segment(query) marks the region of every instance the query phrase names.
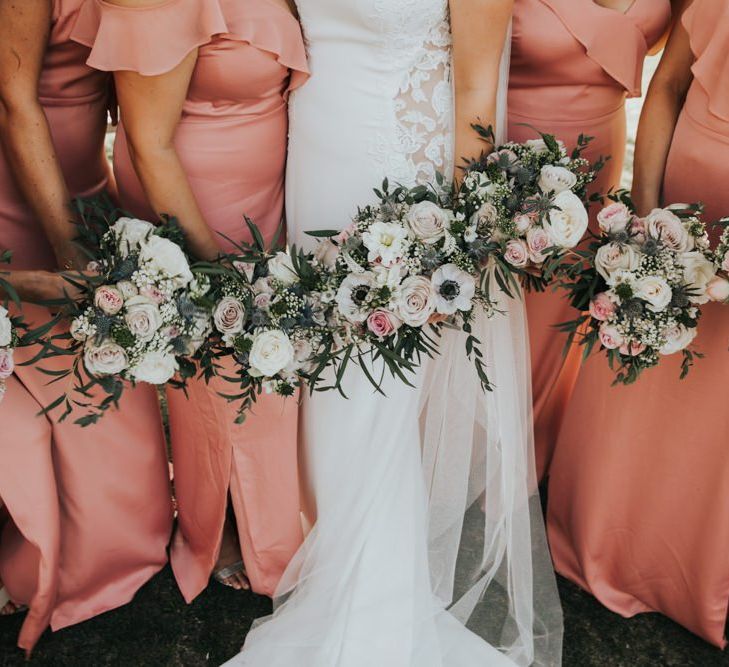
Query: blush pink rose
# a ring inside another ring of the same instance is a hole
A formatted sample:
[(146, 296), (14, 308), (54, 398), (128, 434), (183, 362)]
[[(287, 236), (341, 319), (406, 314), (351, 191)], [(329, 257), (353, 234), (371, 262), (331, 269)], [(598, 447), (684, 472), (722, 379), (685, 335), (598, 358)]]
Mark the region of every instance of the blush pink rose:
[(629, 230), (629, 232), (634, 239), (638, 243), (644, 243), (646, 239), (647, 231), (646, 220), (643, 218), (639, 218), (637, 217), (632, 220)]
[(517, 232), (521, 236), (525, 235), (532, 226), (533, 222), (530, 216), (522, 213), (515, 216), (513, 221)]
[(377, 309), (371, 313), (367, 319), (367, 327), (372, 334), (381, 340), (389, 336), (399, 329), (402, 323), (400, 319), (391, 312), (384, 309)]
[(13, 350), (4, 348), (0, 350), (0, 380), (6, 380), (11, 376), (14, 370), (14, 365)]
[(347, 227), (342, 230), (339, 234), (333, 237), (333, 240), (340, 245), (344, 243), (355, 233), (356, 229), (356, 224), (352, 223)]
[(101, 286), (96, 290), (94, 298), (94, 305), (107, 315), (114, 315), (120, 312), (124, 304), (124, 300), (119, 290), (113, 287), (105, 286)]
[(525, 241), (513, 239), (507, 242), (505, 251), (504, 258), (509, 264), (518, 268), (526, 266), (529, 260), (529, 252)]
[(616, 349), (620, 347), (624, 344), (624, 340), (622, 336), (615, 326), (605, 323), (600, 326), (599, 333), (600, 342), (606, 349)]
[(165, 301), (167, 297), (165, 293), (156, 288), (151, 286), (147, 286), (140, 290), (140, 294), (148, 299), (157, 305), (159, 305)]
[(643, 352), (647, 348), (644, 344), (632, 341), (629, 343), (624, 342), (620, 347), (619, 350), (622, 355), (629, 356), (637, 356)]
[(526, 241), (530, 259), (537, 264), (541, 264), (546, 258), (545, 251), (553, 245), (549, 234), (542, 227), (531, 227), (526, 234)]
[(706, 287), (706, 294), (712, 301), (719, 302), (724, 302), (729, 301), (729, 280), (720, 276), (716, 276), (710, 280)]
[(590, 303), (589, 310), (591, 316), (598, 321), (605, 321), (611, 318), (617, 309), (615, 305), (607, 293), (603, 292), (596, 295)]
[(625, 231), (633, 216), (627, 206), (619, 202), (615, 202), (606, 207), (599, 212), (597, 216), (598, 223), (601, 230), (607, 233)]

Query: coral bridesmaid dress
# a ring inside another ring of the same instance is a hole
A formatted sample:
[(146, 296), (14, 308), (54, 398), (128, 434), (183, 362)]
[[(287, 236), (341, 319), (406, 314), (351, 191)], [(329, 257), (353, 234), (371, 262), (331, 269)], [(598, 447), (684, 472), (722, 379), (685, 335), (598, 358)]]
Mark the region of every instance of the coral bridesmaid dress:
[[(515, 0), (511, 65), (508, 103), (510, 140), (521, 141), (537, 137), (536, 130), (555, 134), (572, 151), (581, 133), (595, 137), (585, 155), (590, 160), (611, 156), (592, 190), (606, 192), (620, 184), (626, 140), (625, 98), (640, 95), (643, 62), (647, 53), (667, 28), (671, 13), (669, 0), (636, 0), (625, 14), (598, 5), (592, 0)], [(531, 345), (537, 475), (541, 479), (547, 474), (560, 427), (580, 369), (580, 351), (575, 350), (565, 358), (563, 354), (564, 337), (551, 327), (574, 317), (567, 303), (560, 294), (549, 292), (526, 295)]]
[[(157, 75), (174, 69), (192, 49), (201, 48), (176, 137), (176, 147), (194, 193), (207, 222), (217, 231), (235, 240), (247, 237), (242, 215), (247, 214), (260, 227), (267, 242), (273, 242), (283, 216), (283, 192), (287, 142), (287, 94), (307, 79), (306, 57), (299, 24), (284, 5), (272, 0), (169, 0), (157, 7), (135, 10), (90, 1), (73, 37), (94, 47), (88, 63), (102, 70), (133, 70), (145, 75)], [(188, 602), (204, 590), (217, 560), (230, 493), (247, 573), (254, 591), (271, 595), (291, 557), (302, 542), (297, 459), (297, 401), (263, 395), (243, 425), (234, 425), (235, 409), (216, 394), (216, 388), (201, 381), (190, 383), (189, 400), (180, 392), (168, 393), (176, 495), (179, 509), (178, 526), (173, 542), (171, 560), (180, 587)], [(153, 216), (131, 162), (122, 126), (117, 137), (114, 166), (123, 205), (140, 216)], [(230, 393), (232, 385), (217, 386), (218, 390)]]
[[(584, 364), (555, 453), (550, 478), (548, 528), (557, 570), (593, 594), (609, 608), (627, 617), (645, 611), (660, 611), (717, 646), (723, 646), (729, 596), (729, 504), (725, 501), (729, 482), (729, 417), (725, 389), (729, 374), (729, 307), (707, 304), (694, 347), (706, 354), (683, 381), (679, 381), (680, 357), (664, 358), (659, 367), (647, 371), (633, 387), (610, 387), (612, 377), (603, 357), (592, 357)], [(729, 214), (729, 67), (726, 56), (729, 45), (729, 5), (723, 0), (695, 0), (683, 17), (696, 60), (693, 67), (694, 79), (675, 131), (664, 177), (664, 203), (704, 201), (709, 221)]]
[[(126, 392), (120, 411), (110, 412), (99, 425), (83, 429), (68, 420), (60, 424), (36, 415), (42, 406), (47, 405), (64, 390), (58, 383), (47, 387), (48, 377), (31, 368), (19, 366), (0, 407), (0, 496), (9, 514), (0, 536), (0, 576), (13, 600), (30, 608), (19, 638), (19, 646), (29, 651), (49, 623), (55, 631), (128, 602), (140, 586), (167, 563), (166, 550), (173, 522), (163, 434), (157, 403), (151, 388)], [(107, 186), (109, 174), (103, 147), (107, 116), (109, 77), (84, 65), (89, 50), (69, 40), (83, 0), (54, 0), (49, 42), (39, 84), (39, 97), (50, 125), (57, 155), (72, 196), (97, 194)], [(14, 250), (13, 268), (52, 269), (56, 264), (49, 244), (14, 183), (10, 165), (0, 156), (0, 247)], [(46, 310), (26, 305), (29, 320), (40, 321), (49, 316)], [(35, 351), (21, 348), (15, 356), (20, 363)]]

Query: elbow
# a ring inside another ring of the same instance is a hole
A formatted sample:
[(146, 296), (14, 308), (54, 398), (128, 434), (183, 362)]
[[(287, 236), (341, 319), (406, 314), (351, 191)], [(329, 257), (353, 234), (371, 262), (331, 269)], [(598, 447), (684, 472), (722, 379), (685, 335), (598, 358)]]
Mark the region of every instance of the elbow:
[(11, 127), (19, 126), (23, 120), (28, 120), (37, 118), (39, 113), (43, 113), (41, 105), (36, 96), (32, 96), (27, 94), (19, 94), (17, 91), (0, 88), (0, 128), (7, 132)]
[(171, 159), (177, 158), (174, 146), (171, 141), (162, 141), (141, 135), (137, 136), (131, 133), (127, 132), (126, 136), (128, 152), (131, 160), (138, 173), (153, 172), (161, 167)]

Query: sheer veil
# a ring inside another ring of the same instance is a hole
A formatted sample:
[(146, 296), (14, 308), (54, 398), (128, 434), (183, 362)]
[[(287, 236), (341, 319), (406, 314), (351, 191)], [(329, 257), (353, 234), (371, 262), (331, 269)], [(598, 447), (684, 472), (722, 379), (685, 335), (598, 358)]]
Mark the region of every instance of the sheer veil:
[[(471, 362), (467, 359), (462, 331), (446, 330), (441, 340), (441, 354), (429, 362), (422, 394), (421, 419), (424, 473), (429, 497), (429, 558), (433, 590), (455, 617), (504, 653), (520, 667), (561, 665), (562, 614), (542, 518), (534, 465), (532, 406), (528, 332), (523, 300), (509, 298), (496, 290), (492, 296), (503, 314), (477, 317), (472, 329), (480, 342), (495, 391), (483, 392)], [(497, 141), (504, 140), (506, 128), (506, 99), (510, 58), (510, 34), (502, 58), (498, 100)]]

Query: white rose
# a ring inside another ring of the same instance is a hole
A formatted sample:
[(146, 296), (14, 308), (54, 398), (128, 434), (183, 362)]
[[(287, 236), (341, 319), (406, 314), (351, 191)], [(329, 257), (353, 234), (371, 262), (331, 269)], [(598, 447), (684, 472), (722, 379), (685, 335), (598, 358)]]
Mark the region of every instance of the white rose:
[(688, 347), (695, 338), (698, 332), (697, 328), (688, 328), (680, 324), (663, 332), (667, 342), (659, 349), (659, 353), (663, 355), (670, 355), (678, 352)]
[(110, 228), (117, 239), (120, 252), (125, 256), (138, 250), (141, 244), (147, 237), (151, 236), (154, 230), (154, 225), (146, 221), (125, 217), (118, 219)]
[(268, 268), (270, 275), (284, 285), (292, 285), (299, 281), (296, 273), (290, 257), (286, 252), (278, 252), (268, 263)]
[(611, 242), (600, 247), (597, 252), (595, 258), (595, 267), (599, 274), (610, 284), (612, 276), (617, 270), (630, 271), (634, 271), (640, 265), (640, 257), (636, 250), (630, 245)]
[(178, 369), (178, 365), (174, 355), (168, 352), (158, 351), (152, 351), (145, 354), (138, 364), (132, 369), (130, 373), (133, 379), (138, 382), (142, 382), (154, 385), (162, 385), (167, 383), (174, 375)]
[(162, 325), (162, 317), (157, 305), (146, 297), (139, 295), (128, 300), (125, 305), (125, 321), (131, 333), (139, 340), (143, 342), (147, 342), (151, 340)]
[(648, 302), (648, 309), (654, 312), (662, 312), (670, 304), (672, 297), (672, 291), (669, 285), (663, 278), (656, 276), (646, 276), (636, 281), (634, 287), (636, 297)]
[(108, 376), (120, 374), (127, 368), (128, 360), (125, 350), (121, 346), (111, 341), (107, 340), (98, 345), (90, 344), (86, 346), (84, 353), (84, 364), (88, 372), (93, 376)]
[(563, 191), (554, 198), (553, 203), (557, 208), (549, 211), (544, 227), (552, 241), (553, 245), (568, 249), (573, 248), (580, 242), (588, 227), (588, 213), (580, 198), (570, 191)]
[(254, 337), (249, 359), (251, 368), (250, 372), (252, 376), (273, 377), (285, 369), (294, 361), (295, 355), (294, 347), (286, 334), (278, 329), (259, 333)]
[(6, 347), (10, 345), (12, 341), (12, 323), (8, 312), (6, 308), (0, 305), (0, 347)]
[(435, 310), (435, 297), (431, 281), (423, 276), (409, 276), (401, 285), (396, 302), (396, 311), (401, 320), (407, 325), (414, 327), (423, 327)]
[(177, 288), (181, 288), (189, 284), (193, 278), (188, 261), (182, 249), (174, 242), (153, 234), (140, 248), (140, 265), (151, 270), (156, 271), (174, 282)]
[(538, 185), (542, 192), (547, 193), (552, 192), (556, 194), (566, 191), (570, 191), (577, 185), (577, 176), (566, 168), (561, 166), (551, 165), (544, 165), (541, 170)]
[(729, 281), (723, 277), (717, 276), (707, 283), (706, 293), (709, 299), (716, 302), (725, 302), (729, 301)]
[(137, 287), (130, 281), (121, 281), (116, 284), (116, 288), (122, 296), (125, 301), (135, 296), (139, 293)]
[(707, 293), (707, 287), (709, 283), (716, 275), (716, 270), (714, 264), (707, 259), (701, 252), (695, 251), (684, 253), (678, 257), (678, 262), (684, 269), (684, 279), (688, 288), (694, 293), (689, 296), (689, 300), (693, 303), (702, 304), (709, 302), (709, 297)]
[(405, 217), (405, 221), (408, 227), (416, 238), (426, 244), (434, 244), (444, 238), (446, 231), (450, 226), (453, 217), (452, 213), (441, 208), (434, 203), (429, 201), (424, 201), (411, 206)]
[(238, 300), (232, 297), (228, 296), (223, 298), (217, 305), (213, 314), (213, 319), (216, 329), (227, 337), (231, 337), (242, 332), (244, 327), (246, 316), (246, 311), (244, 305)]
[(680, 252), (691, 251), (694, 247), (694, 241), (692, 236), (688, 233), (682, 220), (672, 212), (666, 209), (654, 209), (645, 219), (646, 230), (649, 236), (660, 241), (668, 247)]

